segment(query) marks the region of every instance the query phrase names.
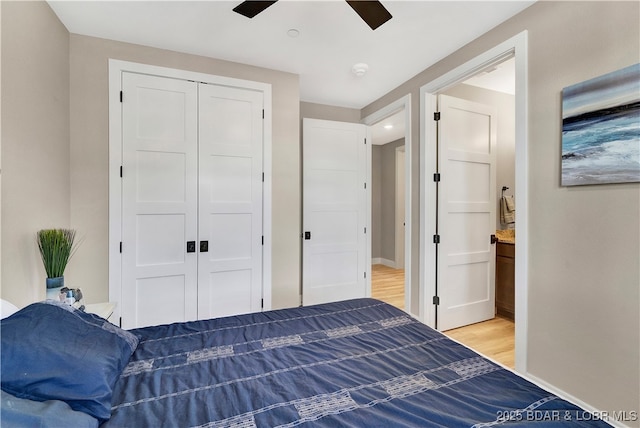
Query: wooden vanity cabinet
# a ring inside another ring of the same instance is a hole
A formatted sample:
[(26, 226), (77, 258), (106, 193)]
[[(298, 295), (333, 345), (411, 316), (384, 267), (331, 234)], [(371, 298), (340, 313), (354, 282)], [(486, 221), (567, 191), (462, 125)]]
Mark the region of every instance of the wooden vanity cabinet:
[(497, 314), (509, 319), (514, 320), (515, 314), (515, 245), (510, 243), (498, 242), (496, 250), (496, 271), (495, 296), (496, 310)]

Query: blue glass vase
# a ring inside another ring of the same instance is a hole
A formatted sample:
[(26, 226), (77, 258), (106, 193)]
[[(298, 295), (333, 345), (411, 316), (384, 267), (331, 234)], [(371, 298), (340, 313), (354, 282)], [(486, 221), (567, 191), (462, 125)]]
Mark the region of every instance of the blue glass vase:
[(46, 278), (46, 299), (60, 300), (59, 294), (62, 287), (64, 287), (64, 275), (59, 277), (51, 278)]

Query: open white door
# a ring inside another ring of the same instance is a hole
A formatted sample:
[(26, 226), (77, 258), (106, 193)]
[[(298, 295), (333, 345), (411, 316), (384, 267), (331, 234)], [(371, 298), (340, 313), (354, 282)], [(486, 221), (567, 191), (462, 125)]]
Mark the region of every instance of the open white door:
[(496, 222), (495, 216), (496, 180), (495, 164), (496, 154), (496, 115), (491, 107), (447, 96), (441, 95), (439, 99), (440, 120), (438, 125), (439, 169), (441, 180), (439, 186), (438, 217), (438, 232), (440, 239), (438, 250), (438, 330), (446, 330), (490, 319), (495, 315), (495, 248), (490, 239), (495, 232)]
[(369, 218), (368, 160), (367, 129), (366, 125), (310, 119), (303, 120), (303, 305), (308, 305), (362, 297), (368, 294), (367, 282), (369, 274), (367, 229)]

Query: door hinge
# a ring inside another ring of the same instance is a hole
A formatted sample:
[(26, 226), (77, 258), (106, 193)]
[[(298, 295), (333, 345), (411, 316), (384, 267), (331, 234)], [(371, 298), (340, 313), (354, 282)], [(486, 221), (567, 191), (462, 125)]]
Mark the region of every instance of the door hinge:
[(364, 143), (366, 146), (367, 142), (367, 140), (365, 137), (364, 139)]
[(367, 274), (365, 270), (364, 275), (365, 280), (367, 278)]
[(262, 117), (264, 120), (265, 116), (265, 111), (266, 110), (262, 109)]
[(440, 303), (440, 301), (439, 296), (433, 296), (433, 304), (435, 305), (439, 305)]
[(119, 252), (122, 253), (122, 250), (123, 246), (122, 241), (120, 241), (119, 246)]
[(264, 236), (262, 236), (261, 239), (261, 244), (264, 245)]
[(364, 189), (368, 188), (367, 187), (367, 183), (365, 181), (364, 185)]
[(120, 101), (122, 104), (123, 100), (123, 91), (120, 91)]
[(439, 173), (434, 173), (433, 178), (434, 182), (440, 182), (441, 180), (441, 174)]
[(264, 308), (264, 300), (262, 297), (261, 302), (261, 308)]
[(262, 182), (266, 181), (265, 180), (265, 175), (263, 171), (262, 176)]
[(120, 317), (119, 320), (119, 327), (122, 328), (122, 317)]
[(365, 226), (364, 228), (364, 232), (366, 235), (367, 231), (367, 229)]
[(120, 166), (120, 176), (122, 179), (123, 175), (123, 166)]
[(440, 236), (441, 235), (437, 234), (433, 236), (433, 243), (435, 244), (439, 244), (440, 242)]
[(441, 118), (441, 113), (439, 112), (434, 112), (434, 121), (439, 121)]

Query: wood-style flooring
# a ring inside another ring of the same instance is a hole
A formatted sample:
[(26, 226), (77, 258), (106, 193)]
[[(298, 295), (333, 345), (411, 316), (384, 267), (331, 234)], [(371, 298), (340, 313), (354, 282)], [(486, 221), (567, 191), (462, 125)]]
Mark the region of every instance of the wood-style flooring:
[(372, 297), (404, 310), (404, 292), (405, 282), (404, 270), (391, 268), (384, 265), (376, 264), (372, 266), (372, 272), (371, 289)]
[(495, 360), (512, 369), (515, 367), (515, 325), (513, 321), (498, 316), (490, 320), (446, 331), (443, 333), (446, 335), (494, 360)]
[[(504, 318), (496, 317), (495, 319), (443, 332), (448, 336), (510, 368), (514, 368), (515, 352), (515, 327), (513, 322)], [(372, 265), (372, 297), (383, 301), (404, 310), (404, 270), (391, 268), (383, 265)]]

